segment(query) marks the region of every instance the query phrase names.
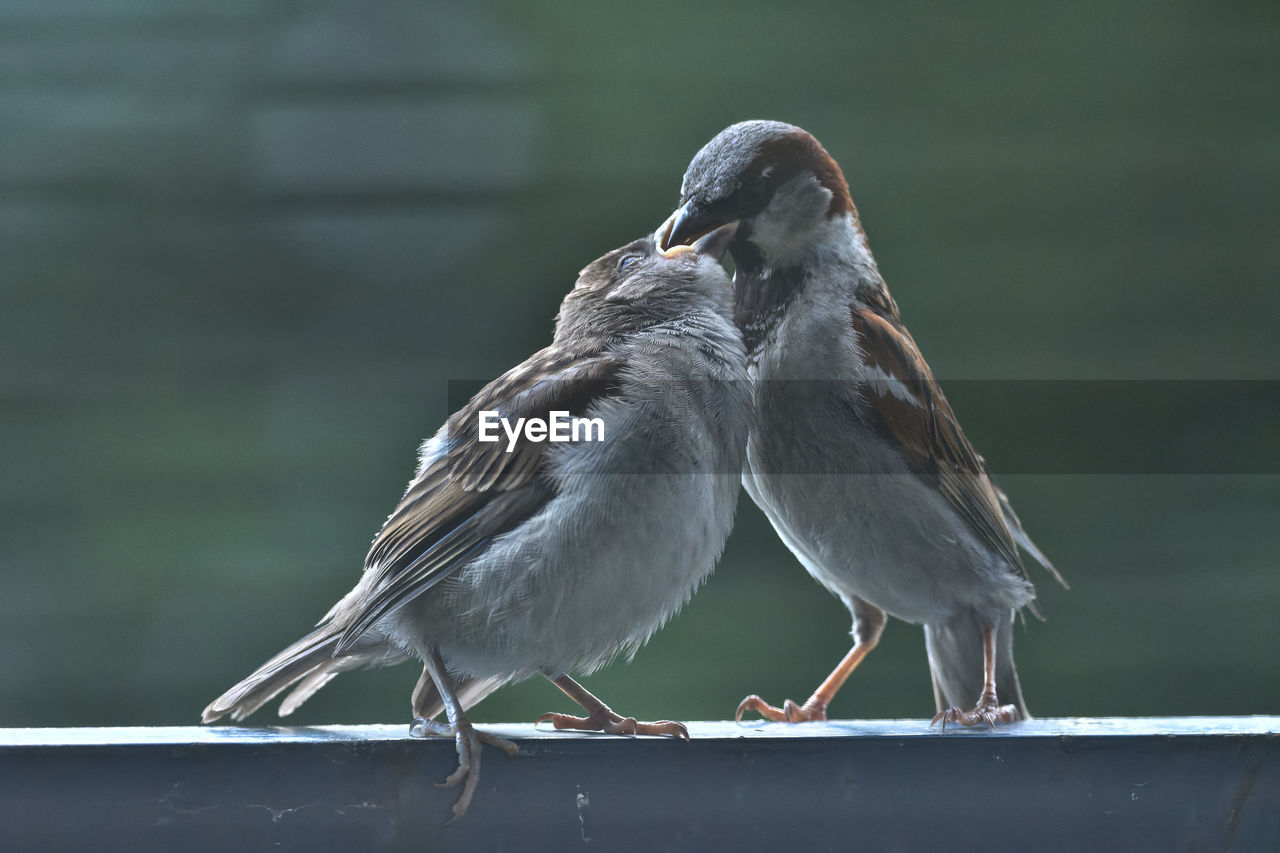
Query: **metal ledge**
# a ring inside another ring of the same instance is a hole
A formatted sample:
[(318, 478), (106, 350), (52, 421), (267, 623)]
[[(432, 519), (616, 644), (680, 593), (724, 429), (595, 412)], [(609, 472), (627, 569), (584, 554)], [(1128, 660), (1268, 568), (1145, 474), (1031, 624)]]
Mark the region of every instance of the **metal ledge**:
[(519, 741), (519, 758), (486, 747), (479, 789), (469, 814), (445, 826), (457, 791), (435, 787), (456, 765), (451, 741), (411, 739), (406, 725), (285, 728), (197, 727), (85, 729), (0, 729), (0, 847), (13, 850), (66, 849), (604, 850), (964, 850), (968, 849), (1101, 850), (1278, 850), (1280, 840), (1280, 717), (1045, 720), (989, 730), (930, 731), (924, 721), (837, 721), (825, 724), (691, 723), (692, 742), (552, 732), (521, 724), (479, 727)]

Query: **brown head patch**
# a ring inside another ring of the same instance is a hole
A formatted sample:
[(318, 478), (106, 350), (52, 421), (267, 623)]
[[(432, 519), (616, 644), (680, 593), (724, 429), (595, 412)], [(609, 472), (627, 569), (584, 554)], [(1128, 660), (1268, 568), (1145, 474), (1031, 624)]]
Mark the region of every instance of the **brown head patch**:
[(840, 167), (815, 137), (807, 132), (797, 128), (795, 132), (773, 138), (762, 144), (756, 160), (757, 164), (773, 166), (779, 175), (791, 176), (804, 171), (812, 172), (821, 184), (833, 194), (828, 211), (829, 216), (855, 212), (847, 181)]

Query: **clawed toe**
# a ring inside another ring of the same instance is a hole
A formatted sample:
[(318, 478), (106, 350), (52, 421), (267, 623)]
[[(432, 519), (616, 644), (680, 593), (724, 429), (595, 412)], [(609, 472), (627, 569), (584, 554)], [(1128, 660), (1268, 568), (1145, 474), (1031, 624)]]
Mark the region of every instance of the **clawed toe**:
[(544, 722), (549, 722), (558, 730), (600, 731), (607, 734), (631, 736), (637, 735), (678, 737), (689, 741), (688, 729), (681, 723), (673, 721), (639, 722), (633, 717), (623, 717), (607, 710), (580, 717), (557, 713), (546, 713), (537, 718), (535, 725)]
[(591, 717), (580, 717), (554, 712), (549, 712), (541, 715), (534, 722), (535, 726), (545, 722), (550, 722), (555, 730), (579, 730), (590, 731), (603, 729), (604, 720), (595, 720)]
[(457, 786), (473, 772), (473, 769), (478, 771), (478, 763), (472, 759), (464, 763), (460, 761), (458, 768), (443, 781), (435, 783), (435, 786), (439, 788), (448, 788)]
[(983, 629), (983, 664), (984, 686), (978, 701), (972, 710), (965, 711), (953, 706), (940, 711), (932, 719), (930, 727), (941, 721), (943, 733), (949, 723), (965, 726), (986, 725), (994, 730), (996, 724), (1016, 722), (1024, 718), (1016, 705), (1000, 705), (997, 697), (996, 678), (996, 635), (994, 629), (987, 627)]
[(785, 714), (783, 710), (770, 705), (758, 695), (752, 694), (744, 698), (737, 707), (735, 714), (735, 721), (740, 723), (744, 714), (749, 711), (753, 711), (770, 720), (780, 722), (785, 720)]
[(948, 724), (967, 726), (986, 725), (994, 730), (996, 723), (1008, 723), (1020, 721), (1023, 717), (1015, 705), (999, 705), (995, 696), (991, 694), (984, 694), (974, 708), (968, 711), (953, 707), (948, 708), (935, 715), (931, 721), (930, 728), (941, 721), (941, 731), (945, 732)]
[(547, 713), (540, 716), (534, 723), (551, 722), (555, 729), (564, 730), (600, 731), (609, 734), (677, 737), (689, 740), (688, 730), (683, 724), (674, 721), (638, 722), (632, 717), (622, 717), (569, 676), (563, 673), (543, 673), (570, 698), (589, 713), (584, 718), (558, 713)]
[(432, 736), (453, 738), (454, 731), (451, 725), (422, 717), (416, 717), (410, 727), (410, 735), (414, 737), (423, 738)]
[(519, 748), (517, 744), (508, 739), (476, 730), (475, 734), (480, 742), (502, 750), (511, 757), (517, 757), (519, 753)]
[(462, 793), (452, 808), (454, 819), (461, 817), (468, 809), (478, 785), (482, 743), (500, 748), (513, 757), (518, 754), (518, 746), (511, 741), (497, 736), (477, 731), (469, 724), (455, 729), (453, 725), (417, 717), (409, 729), (413, 737), (449, 737), (455, 740), (459, 762), (457, 769), (442, 781), (434, 784), (439, 788), (449, 788), (463, 785)]
[(448, 788), (462, 785), (462, 791), (452, 808), (453, 820), (462, 817), (468, 810), (478, 785), (481, 760), (480, 740), (469, 725), (456, 732), (455, 739), (459, 761), (457, 769), (442, 781), (435, 785), (439, 788)]
[(649, 736), (663, 736), (679, 738), (689, 741), (690, 737), (687, 727), (678, 721), (635, 722), (633, 718), (626, 718), (632, 722), (633, 734)]
[[(414, 721), (410, 728), (410, 735), (416, 737), (427, 737), (432, 736), (453, 738), (455, 734), (453, 729), (450, 725), (436, 721), (418, 717)], [(512, 757), (518, 756), (519, 748), (517, 744), (508, 739), (478, 730), (473, 729), (475, 735), (481, 743), (501, 749)]]
[(741, 722), (743, 714), (749, 711), (755, 711), (765, 718), (775, 722), (806, 722), (826, 720), (825, 707), (810, 700), (803, 705), (798, 705), (788, 698), (781, 709), (769, 704), (756, 694), (752, 694), (743, 699), (735, 712), (735, 722)]

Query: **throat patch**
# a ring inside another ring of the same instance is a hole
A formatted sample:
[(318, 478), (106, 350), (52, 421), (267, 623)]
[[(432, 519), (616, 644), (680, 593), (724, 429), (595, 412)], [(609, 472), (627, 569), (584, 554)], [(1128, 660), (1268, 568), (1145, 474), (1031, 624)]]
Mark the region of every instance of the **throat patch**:
[(803, 277), (800, 267), (775, 270), (770, 276), (768, 268), (751, 268), (745, 265), (739, 265), (734, 291), (734, 319), (743, 334), (745, 348), (749, 354), (755, 354), (771, 332), (775, 329), (787, 306), (799, 291)]

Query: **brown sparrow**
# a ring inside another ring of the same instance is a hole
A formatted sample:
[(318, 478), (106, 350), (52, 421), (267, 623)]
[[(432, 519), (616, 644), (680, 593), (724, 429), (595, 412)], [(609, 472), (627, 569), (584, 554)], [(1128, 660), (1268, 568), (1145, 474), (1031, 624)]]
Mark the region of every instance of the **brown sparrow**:
[(737, 717), (752, 709), (775, 721), (821, 720), (834, 694), (880, 637), (886, 614), (924, 626), (937, 707), (934, 722), (968, 725), (1014, 721), (1028, 716), (1013, 660), (1012, 618), (1036, 596), (1019, 556), (1020, 548), (1061, 581), (1047, 558), (1035, 547), (969, 441), (899, 314), (874, 261), (841, 169), (814, 137), (798, 127), (774, 121), (747, 121), (724, 129), (695, 155), (683, 178), (681, 205), (657, 232), (663, 248), (685, 243), (728, 221), (741, 221), (729, 248), (735, 265), (735, 319), (744, 334), (755, 403), (742, 483), (808, 572), (846, 604), (854, 617), (852, 650), (804, 704), (775, 707), (752, 694), (738, 706)]
[[(586, 267), (560, 308), (553, 343), (484, 388), (421, 447), (418, 471), (371, 546), (360, 581), (310, 632), (211, 703), (202, 714), (206, 724), (226, 715), (241, 720), (290, 686), (279, 712), (286, 716), (340, 672), (419, 658), (425, 667), (412, 696), (413, 734), (454, 737), (460, 765), (445, 784), (466, 783), (453, 812), (464, 814), (478, 784), (481, 740), (515, 753), (514, 743), (475, 731), (464, 712), (498, 687), (541, 672), (584, 708), (586, 716), (544, 715), (556, 728), (594, 729), (610, 733), (689, 736), (678, 722), (640, 723), (617, 714), (567, 675), (593, 672), (621, 652), (631, 654), (685, 603), (713, 568), (732, 526), (750, 404), (741, 335), (730, 319), (730, 282), (719, 262), (736, 227), (729, 222), (686, 246), (663, 252), (649, 236), (605, 255)], [(581, 417), (580, 433), (566, 421)], [(432, 720), (443, 710), (448, 724)]]

